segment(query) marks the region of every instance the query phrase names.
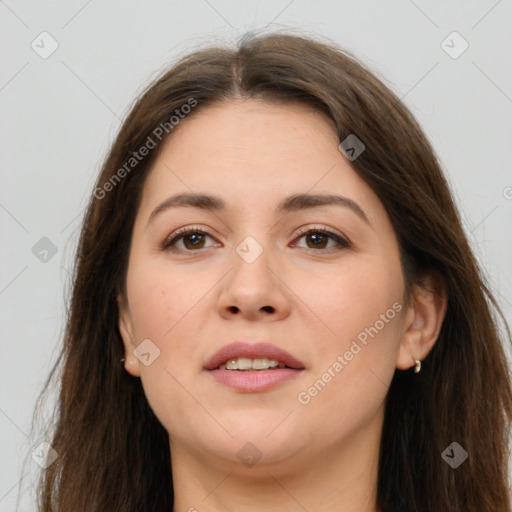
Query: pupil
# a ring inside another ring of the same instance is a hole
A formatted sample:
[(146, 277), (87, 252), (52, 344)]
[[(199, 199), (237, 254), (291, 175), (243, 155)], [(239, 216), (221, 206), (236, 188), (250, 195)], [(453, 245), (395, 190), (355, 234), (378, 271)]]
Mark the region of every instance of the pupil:
[[(201, 241), (200, 238), (203, 235), (196, 233), (195, 234), (191, 234), (186, 236), (185, 239), (189, 241), (195, 237), (199, 237), (194, 240), (196, 241), (192, 241), (190, 245), (195, 246), (199, 245), (196, 243)], [(190, 244), (185, 244), (188, 245)]]
[(314, 240), (314, 245), (320, 245), (318, 244), (319, 240), (321, 245), (322, 240), (320, 239), (324, 238), (324, 235), (322, 234), (313, 234), (309, 236)]

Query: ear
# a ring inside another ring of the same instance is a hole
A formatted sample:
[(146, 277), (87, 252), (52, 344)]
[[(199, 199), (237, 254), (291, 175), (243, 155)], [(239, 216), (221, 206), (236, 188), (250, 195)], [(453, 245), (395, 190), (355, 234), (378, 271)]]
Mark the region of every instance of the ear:
[(119, 314), (118, 325), (124, 347), (125, 355), (125, 360), (124, 364), (127, 372), (136, 377), (140, 377), (140, 361), (134, 354), (135, 342), (133, 334), (133, 328), (128, 304), (123, 294), (119, 293), (117, 297), (117, 301)]
[(437, 340), (447, 310), (447, 299), (445, 287), (441, 280), (433, 275), (428, 275), (423, 279), (421, 284), (415, 285), (409, 305), (406, 310), (404, 317), (404, 332), (398, 350), (396, 367), (401, 370), (406, 370), (414, 366), (416, 360), (424, 361)]

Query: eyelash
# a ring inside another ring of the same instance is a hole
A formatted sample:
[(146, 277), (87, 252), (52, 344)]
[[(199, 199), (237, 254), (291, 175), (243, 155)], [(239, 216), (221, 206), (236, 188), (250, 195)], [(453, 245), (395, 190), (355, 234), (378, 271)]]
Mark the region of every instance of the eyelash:
[[(309, 228), (309, 229), (299, 232), (297, 236), (298, 239), (312, 233), (319, 233), (333, 239), (339, 246), (326, 249), (319, 249), (301, 248), (310, 253), (329, 252), (333, 252), (332, 249), (336, 251), (351, 248), (351, 243), (347, 240), (339, 235), (325, 228)], [(188, 227), (179, 230), (169, 236), (161, 245), (161, 250), (165, 251), (180, 252), (185, 253), (200, 252), (202, 248), (197, 250), (189, 250), (177, 249), (171, 246), (188, 234), (199, 234), (206, 235), (213, 238), (209, 233), (200, 229), (192, 227)]]

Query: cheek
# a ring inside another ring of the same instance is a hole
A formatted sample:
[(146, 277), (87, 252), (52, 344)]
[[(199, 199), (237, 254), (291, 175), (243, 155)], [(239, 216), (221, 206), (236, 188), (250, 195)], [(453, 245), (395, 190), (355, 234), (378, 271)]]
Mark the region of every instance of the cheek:
[(213, 271), (197, 272), (190, 267), (184, 271), (161, 262), (146, 261), (136, 266), (135, 260), (128, 276), (128, 291), (133, 329), (137, 344), (148, 338), (158, 347), (159, 357), (149, 366), (141, 366), (141, 379), (150, 403), (161, 401), (167, 404), (174, 403), (184, 394), (179, 383), (189, 386), (189, 381), (197, 376), (202, 370), (202, 355), (197, 352), (212, 335), (208, 323), (211, 318), (211, 312), (214, 307), (210, 299), (218, 278)]
[[(191, 372), (191, 365), (197, 346), (200, 341), (195, 319), (211, 283), (196, 281), (197, 286), (192, 285), (191, 275), (148, 263), (137, 267), (133, 265), (128, 281), (128, 288), (134, 333), (138, 344), (142, 340), (148, 338), (157, 346), (160, 352), (158, 357), (148, 366), (141, 366), (140, 376), (146, 397), (152, 409), (163, 425), (175, 432), (180, 432), (184, 438), (188, 427), (196, 422), (202, 411), (196, 407), (187, 390), (191, 389), (190, 380), (192, 375), (196, 376), (200, 370), (199, 366)], [(179, 411), (177, 422), (175, 411)]]
[(137, 337), (147, 337), (153, 339), (162, 348), (172, 337), (173, 332), (192, 309), (205, 293), (208, 288), (206, 283), (200, 285), (192, 279), (190, 273), (180, 272), (162, 265), (153, 264), (149, 262), (137, 265), (135, 260), (128, 275), (128, 293), (133, 324)]
[[(373, 257), (361, 258), (356, 256), (343, 267), (328, 269), (316, 278), (309, 274), (307, 279), (303, 279), (299, 294), (325, 325), (325, 336), (318, 337), (326, 350), (330, 347), (340, 351), (346, 342), (356, 338), (358, 334), (378, 322), (377, 330), (397, 333), (396, 326), (400, 323), (395, 320), (398, 307), (392, 308), (394, 303), (401, 304), (403, 293), (403, 277), (399, 261), (392, 258), (386, 259)], [(339, 343), (332, 342), (339, 339)]]
[[(362, 421), (365, 416), (373, 414), (385, 398), (389, 384), (395, 371), (396, 355), (401, 334), (400, 313), (402, 309), (403, 279), (400, 264), (393, 259), (360, 261), (341, 272), (337, 271), (322, 279), (323, 287), (316, 287), (312, 281), (302, 293), (307, 297), (315, 297), (315, 303), (311, 306), (329, 329), (315, 339), (314, 369), (298, 402), (305, 406), (313, 418), (328, 408), (336, 419), (335, 424), (358, 422), (357, 418)], [(350, 418), (345, 416), (350, 410)]]

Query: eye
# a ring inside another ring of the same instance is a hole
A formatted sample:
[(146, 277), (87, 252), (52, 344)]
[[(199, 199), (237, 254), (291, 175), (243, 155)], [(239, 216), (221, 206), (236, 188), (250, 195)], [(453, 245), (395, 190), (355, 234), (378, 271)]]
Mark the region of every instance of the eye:
[[(205, 248), (204, 243), (205, 237), (213, 238), (207, 233), (199, 229), (191, 227), (181, 229), (174, 233), (167, 239), (163, 243), (161, 247), (162, 250), (172, 250), (186, 252)], [(176, 247), (176, 242), (182, 242), (184, 247)]]
[[(170, 235), (161, 245), (161, 249), (170, 251), (181, 252), (191, 252), (205, 248), (205, 237), (213, 239), (208, 233), (200, 229), (192, 227), (188, 227), (179, 230)], [(311, 245), (303, 248), (310, 252), (316, 252), (328, 250), (328, 252), (336, 251), (352, 247), (346, 239), (335, 233), (324, 228), (311, 228), (300, 233), (298, 239), (306, 238), (306, 243)], [(330, 239), (334, 244), (327, 248)], [(179, 243), (181, 243), (182, 247), (178, 247)]]
[[(315, 252), (327, 249), (334, 249), (335, 251), (350, 248), (351, 244), (346, 239), (335, 233), (324, 228), (311, 228), (299, 234), (299, 240), (304, 237), (306, 240), (306, 244), (310, 243), (312, 244), (304, 248), (310, 251)], [(335, 243), (330, 247), (326, 247), (329, 241), (330, 238)]]

